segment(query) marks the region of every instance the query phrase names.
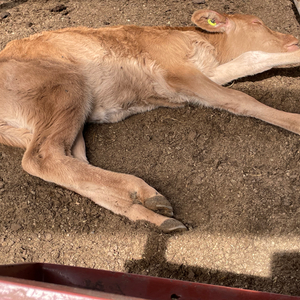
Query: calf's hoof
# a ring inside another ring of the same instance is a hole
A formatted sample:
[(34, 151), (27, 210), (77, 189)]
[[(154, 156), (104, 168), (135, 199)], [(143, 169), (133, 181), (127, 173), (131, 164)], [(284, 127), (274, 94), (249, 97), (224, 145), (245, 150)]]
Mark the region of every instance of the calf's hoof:
[(170, 203), (164, 196), (158, 195), (145, 200), (144, 205), (147, 208), (155, 212), (168, 217), (172, 217), (173, 215), (173, 211), (172, 207)]
[(186, 231), (187, 229), (181, 222), (175, 219), (167, 219), (159, 226), (159, 230), (160, 229), (165, 233), (170, 233)]

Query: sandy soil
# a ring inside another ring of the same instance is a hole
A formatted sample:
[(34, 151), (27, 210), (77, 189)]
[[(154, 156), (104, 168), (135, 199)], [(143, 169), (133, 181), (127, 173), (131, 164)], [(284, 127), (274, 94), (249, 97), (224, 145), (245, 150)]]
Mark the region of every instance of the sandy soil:
[[(142, 178), (168, 198), (174, 207), (176, 218), (184, 223), (190, 230), (182, 234), (170, 235), (163, 234), (146, 222), (134, 223), (123, 217), (116, 215), (69, 191), (26, 174), (20, 166), (23, 150), (0, 145), (0, 264), (8, 264), (28, 262), (45, 262), (136, 273), (280, 293), (300, 296), (300, 199), (299, 169), (300, 163), (299, 136), (289, 132), (254, 119), (235, 116), (227, 112), (199, 107), (186, 107), (174, 110), (162, 108), (142, 115), (137, 115), (117, 124), (87, 125), (85, 130), (88, 158), (92, 164), (106, 169), (133, 174)], [(201, 8), (209, 8), (223, 12), (256, 14), (272, 29), (297, 36), (299, 32), (299, 18), (291, 0), (233, 0), (207, 0), (202, 4), (197, 4), (190, 0), (102, 0), (66, 1), (52, 0), (30, 1), (0, 1), (0, 48), (2, 49), (8, 41), (46, 30), (74, 26), (96, 27), (123, 24), (184, 26), (191, 25), (190, 18), (194, 11)], [(298, 101), (300, 68), (273, 71), (234, 82), (232, 88), (244, 91), (264, 103), (282, 110), (300, 113)]]

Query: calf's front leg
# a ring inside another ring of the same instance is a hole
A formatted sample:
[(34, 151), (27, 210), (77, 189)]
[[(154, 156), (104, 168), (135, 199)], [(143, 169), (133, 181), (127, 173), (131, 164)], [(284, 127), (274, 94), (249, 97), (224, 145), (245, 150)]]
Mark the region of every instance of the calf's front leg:
[(300, 64), (300, 50), (292, 52), (278, 53), (270, 53), (259, 51), (252, 51), (246, 52), (229, 62), (220, 65), (215, 68), (212, 75), (208, 77), (212, 80), (212, 81), (220, 85), (222, 85), (239, 78), (264, 72), (274, 67), (285, 66), (291, 65), (292, 66)]
[(300, 115), (295, 113), (291, 113), (278, 110), (261, 103), (252, 97), (242, 92), (220, 86), (205, 76), (199, 71), (189, 65), (183, 65), (185, 66), (180, 66), (178, 70), (172, 70), (166, 77), (168, 84), (179, 93), (189, 97), (194, 103), (227, 110), (235, 114), (253, 117), (283, 128), (295, 133), (300, 134)]

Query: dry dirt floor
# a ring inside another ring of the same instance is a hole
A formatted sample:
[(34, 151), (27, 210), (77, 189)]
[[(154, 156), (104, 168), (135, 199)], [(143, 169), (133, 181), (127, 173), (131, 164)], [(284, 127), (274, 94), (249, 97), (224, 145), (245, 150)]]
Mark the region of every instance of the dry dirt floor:
[[(115, 171), (133, 174), (142, 178), (168, 198), (174, 207), (175, 217), (189, 227), (187, 232), (169, 235), (161, 233), (158, 229), (146, 222), (135, 223), (98, 206), (91, 201), (65, 189), (26, 174), (21, 167), (23, 150), (0, 145), (0, 264), (11, 264), (29, 262), (45, 262), (134, 273), (300, 296), (300, 140), (298, 135), (255, 119), (236, 116), (227, 112), (203, 107), (188, 106), (180, 109), (163, 108), (131, 117), (120, 123), (100, 125), (87, 125), (84, 132), (87, 145), (87, 153), (90, 163), (99, 167)], [(191, 0), (102, 0), (64, 1), (54, 0), (0, 1), (0, 46), (1, 50), (10, 40), (21, 38), (38, 32), (60, 28), (80, 26), (97, 27), (122, 24), (186, 26), (191, 24), (190, 17), (196, 9), (209, 8), (222, 12), (256, 14), (272, 29), (297, 36), (300, 32), (299, 19), (294, 4), (289, 0), (208, 0), (195, 3)], [(299, 95), (300, 91), (300, 68), (272, 70), (262, 74), (233, 82), (231, 88), (242, 91), (273, 107), (286, 111), (300, 113)]]

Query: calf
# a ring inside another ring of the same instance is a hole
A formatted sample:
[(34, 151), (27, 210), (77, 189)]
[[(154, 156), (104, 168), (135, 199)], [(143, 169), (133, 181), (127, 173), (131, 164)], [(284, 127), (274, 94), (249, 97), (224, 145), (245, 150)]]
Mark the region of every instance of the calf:
[(200, 10), (193, 13), (192, 20), (198, 27), (153, 27), (119, 26), (99, 29), (71, 28), (37, 34), (25, 39), (10, 42), (0, 54), (0, 143), (26, 148), (22, 163), (24, 170), (33, 175), (65, 187), (91, 199), (98, 204), (114, 212), (125, 216), (132, 220), (146, 220), (155, 224), (164, 232), (169, 232), (186, 229), (182, 223), (173, 218), (173, 210), (167, 199), (139, 178), (129, 175), (111, 172), (90, 165), (87, 160), (82, 132), (85, 122), (118, 122), (133, 114), (148, 111), (161, 106), (176, 107), (186, 103), (200, 104), (227, 110), (236, 114), (254, 117), (300, 134), (300, 115), (280, 111), (262, 104), (244, 93), (220, 86), (239, 77), (262, 72), (275, 66), (300, 63), (300, 52), (297, 39), (292, 36), (275, 32), (266, 27), (259, 18), (248, 15), (227, 15), (208, 10)]

